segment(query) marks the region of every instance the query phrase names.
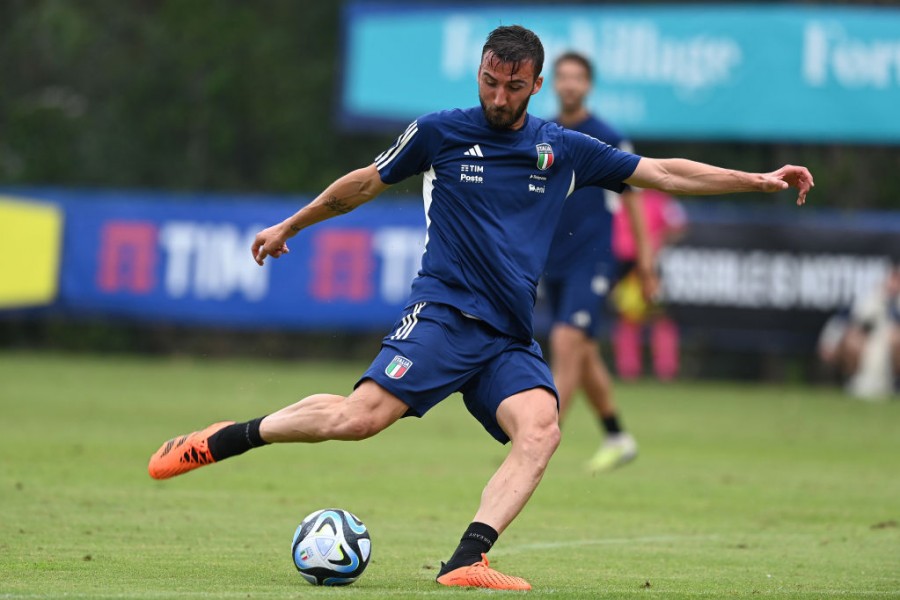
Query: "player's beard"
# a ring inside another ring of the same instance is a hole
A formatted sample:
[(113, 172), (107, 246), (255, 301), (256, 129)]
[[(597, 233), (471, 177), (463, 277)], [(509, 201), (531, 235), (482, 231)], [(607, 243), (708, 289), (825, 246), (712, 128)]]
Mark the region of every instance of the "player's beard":
[(530, 97), (526, 98), (520, 106), (514, 108), (508, 107), (503, 108), (493, 107), (488, 107), (482, 98), (478, 97), (486, 120), (491, 127), (497, 129), (508, 129), (521, 118), (526, 111), (529, 103)]

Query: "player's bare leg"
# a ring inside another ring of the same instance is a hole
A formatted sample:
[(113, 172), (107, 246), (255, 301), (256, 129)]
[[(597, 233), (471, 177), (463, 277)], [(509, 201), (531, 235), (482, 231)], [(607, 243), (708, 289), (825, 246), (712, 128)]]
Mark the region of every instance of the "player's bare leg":
[(560, 441), (556, 404), (556, 400), (552, 393), (543, 388), (536, 388), (511, 396), (502, 402), (497, 411), (497, 421), (510, 438), (511, 446), (509, 454), (484, 489), (479, 509), (474, 520), (490, 525), (500, 534), (522, 509), (539, 483), (550, 460)]
[(599, 345), (585, 337), (585, 350), (583, 358), (581, 385), (584, 390), (589, 403), (600, 418), (611, 417), (617, 415), (617, 408), (613, 398), (612, 378), (600, 354)]
[(318, 394), (307, 397), (264, 418), (260, 425), (260, 435), (267, 443), (301, 442), (311, 443), (329, 440), (362, 440), (377, 434), (403, 416), (409, 408), (405, 403), (373, 381), (365, 380), (349, 397), (327, 394)]
[(576, 389), (580, 387), (584, 389), (588, 401), (607, 434), (603, 443), (587, 464), (588, 469), (593, 472), (607, 471), (626, 464), (637, 456), (637, 444), (629, 433), (622, 431), (614, 401), (611, 376), (601, 357), (598, 344), (587, 336), (581, 329), (565, 324), (556, 324), (551, 331), (552, 372), (560, 397), (560, 418), (563, 418)]
[[(511, 440), (510, 452), (484, 489), (479, 508), (470, 527), (450, 561), (442, 568), (437, 580), (442, 585), (483, 587), (497, 589), (528, 590), (531, 586), (525, 580), (500, 573), (489, 567), (485, 553), (523, 508), (541, 480), (548, 463), (559, 444), (560, 436), (556, 400), (547, 389), (535, 388), (509, 397), (502, 402), (497, 411), (497, 421)], [(482, 550), (479, 557), (467, 555), (473, 552), (473, 547)]]
[(295, 442), (313, 443), (328, 440), (362, 440), (380, 432), (405, 414), (408, 406), (373, 381), (367, 379), (349, 397), (327, 394), (313, 395), (267, 416), (242, 423), (220, 422), (199, 431), (168, 440), (152, 457), (147, 468), (152, 478), (166, 479), (239, 454), (256, 447), (270, 443)]
[(558, 323), (553, 326), (550, 335), (551, 363), (552, 373), (559, 397), (559, 416), (561, 420), (566, 415), (575, 392), (580, 385), (584, 377), (585, 356), (587, 336), (578, 328), (562, 323)]
[(612, 379), (599, 352), (599, 345), (588, 337), (581, 329), (565, 324), (558, 324), (553, 327), (550, 338), (553, 376), (560, 398), (560, 415), (562, 419), (570, 405), (576, 389), (580, 387), (585, 391), (588, 400), (599, 419), (616, 416), (617, 409), (613, 400)]
[(595, 342), (588, 340), (589, 351), (585, 355), (585, 363), (583, 367), (583, 378), (581, 383), (588, 400), (604, 427), (606, 436), (601, 446), (588, 462), (588, 469), (593, 472), (607, 471), (625, 465), (637, 457), (637, 444), (632, 436), (621, 429), (616, 405), (614, 401), (611, 376), (599, 352), (599, 345)]

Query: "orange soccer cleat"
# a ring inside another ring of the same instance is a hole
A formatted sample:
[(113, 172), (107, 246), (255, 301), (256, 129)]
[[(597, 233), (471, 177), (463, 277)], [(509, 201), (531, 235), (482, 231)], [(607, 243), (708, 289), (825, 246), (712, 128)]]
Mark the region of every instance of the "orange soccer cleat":
[(512, 576), (501, 573), (489, 567), (489, 563), (486, 554), (482, 554), (482, 560), (472, 565), (458, 568), (437, 577), (436, 581), (441, 584), (447, 586), (474, 587), (502, 590), (517, 590), (522, 591), (531, 590), (531, 585), (525, 580), (519, 577)]
[(167, 479), (187, 472), (208, 464), (216, 462), (209, 451), (208, 444), (209, 437), (234, 422), (226, 421), (213, 424), (202, 430), (169, 440), (165, 443), (152, 455), (148, 467), (148, 472), (153, 479)]

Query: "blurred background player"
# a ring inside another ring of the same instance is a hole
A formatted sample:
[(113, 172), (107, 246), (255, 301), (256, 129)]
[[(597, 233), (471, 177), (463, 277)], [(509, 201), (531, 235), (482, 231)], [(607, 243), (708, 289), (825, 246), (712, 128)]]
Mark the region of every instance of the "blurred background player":
[[(605, 440), (587, 465), (592, 472), (606, 471), (625, 464), (637, 457), (637, 445), (632, 435), (624, 430), (614, 401), (610, 374), (600, 354), (597, 337), (601, 332), (607, 294), (614, 282), (615, 264), (612, 252), (612, 214), (618, 211), (633, 230), (637, 245), (642, 251), (633, 260), (642, 276), (646, 293), (652, 294), (655, 284), (646, 231), (636, 204), (636, 195), (629, 187), (620, 196), (599, 187), (587, 187), (576, 191), (567, 199), (551, 247), (543, 277), (543, 284), (552, 314), (553, 323), (550, 335), (551, 367), (560, 398), (560, 417), (564, 416), (576, 391), (581, 387), (605, 434)], [(631, 144), (618, 132), (587, 110), (585, 102), (592, 88), (593, 68), (587, 57), (575, 52), (566, 52), (556, 59), (554, 66), (554, 87), (561, 111), (554, 121), (567, 128), (584, 133), (622, 150), (632, 151)]]
[(887, 276), (875, 288), (855, 299), (849, 309), (838, 312), (827, 321), (820, 335), (817, 349), (820, 360), (838, 376), (848, 394), (861, 399), (878, 400), (890, 398), (894, 394), (895, 381), (900, 371), (900, 267), (894, 266), (888, 272)]
[(658, 294), (648, 295), (642, 292), (641, 258), (642, 246), (648, 245), (654, 265), (662, 248), (681, 237), (687, 225), (686, 213), (680, 203), (671, 195), (652, 189), (639, 191), (640, 202), (635, 202), (642, 215), (642, 221), (647, 233), (647, 241), (636, 241), (631, 224), (620, 212), (613, 216), (612, 246), (620, 277), (612, 296), (619, 315), (613, 334), (613, 346), (617, 373), (622, 379), (632, 380), (638, 378), (642, 371), (642, 352), (644, 330), (648, 327), (654, 374), (659, 380), (667, 381), (676, 378), (679, 368), (679, 335), (677, 325), (665, 312)]

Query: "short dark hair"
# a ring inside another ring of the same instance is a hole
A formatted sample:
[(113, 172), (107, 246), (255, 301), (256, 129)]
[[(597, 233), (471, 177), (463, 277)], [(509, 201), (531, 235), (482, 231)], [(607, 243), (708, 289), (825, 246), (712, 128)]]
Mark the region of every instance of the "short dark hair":
[(499, 26), (489, 34), (482, 50), (482, 59), (487, 52), (492, 52), (498, 61), (513, 65), (512, 73), (517, 72), (522, 62), (531, 61), (534, 67), (534, 75), (536, 79), (543, 69), (544, 55), (543, 46), (539, 38), (534, 32), (519, 25)]
[(557, 70), (561, 63), (568, 61), (579, 63), (585, 70), (589, 81), (593, 82), (593, 67), (591, 61), (584, 55), (580, 53), (572, 51), (567, 51), (559, 56), (554, 62), (554, 71)]

